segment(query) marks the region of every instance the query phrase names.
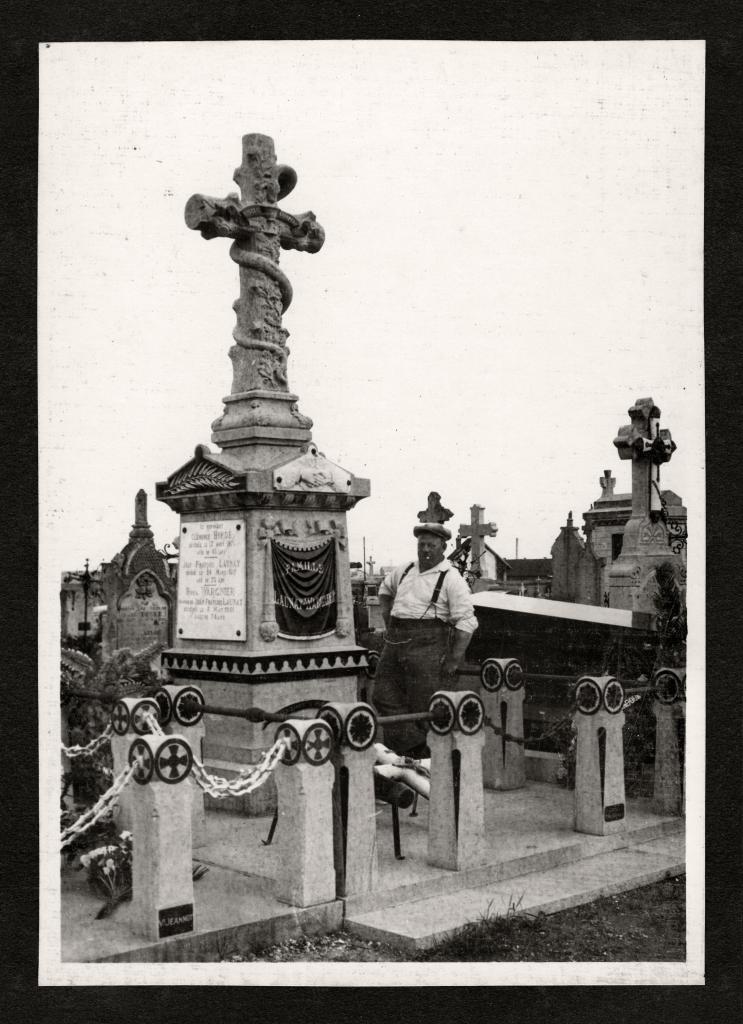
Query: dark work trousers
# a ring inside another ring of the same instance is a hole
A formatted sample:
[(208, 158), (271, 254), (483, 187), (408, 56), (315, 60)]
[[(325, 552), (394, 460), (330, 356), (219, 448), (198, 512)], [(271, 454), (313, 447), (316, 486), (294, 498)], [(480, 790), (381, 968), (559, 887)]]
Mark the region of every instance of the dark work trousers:
[[(374, 681), (372, 702), (380, 717), (385, 716), (428, 711), (431, 696), (439, 689), (456, 689), (458, 677), (444, 676), (441, 663), (448, 650), (449, 626), (440, 619), (405, 619), (391, 617)], [(397, 753), (404, 754), (426, 741), (427, 722), (382, 725), (382, 742)]]

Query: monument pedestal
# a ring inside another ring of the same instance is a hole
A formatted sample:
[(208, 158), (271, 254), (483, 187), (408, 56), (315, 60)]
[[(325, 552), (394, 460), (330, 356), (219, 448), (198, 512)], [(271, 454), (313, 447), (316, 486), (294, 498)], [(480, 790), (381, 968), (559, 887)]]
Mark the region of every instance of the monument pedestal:
[[(180, 546), (175, 646), (162, 654), (162, 664), (174, 684), (192, 683), (202, 688), (207, 704), (243, 711), (256, 707), (273, 712), (302, 701), (356, 701), (358, 673), (367, 667), (366, 650), (354, 642), (351, 582), (346, 533), (346, 510), (369, 492), (369, 485), (323, 457), (311, 443), (290, 459), (264, 468), (238, 469), (259, 454), (254, 445), (215, 456), (205, 445), (197, 447), (194, 458), (158, 487), (158, 497), (180, 513)], [(230, 779), (258, 761), (272, 744), (267, 729), (240, 718), (206, 714), (203, 759), (207, 770)], [(206, 805), (236, 813), (267, 816), (276, 806), (275, 784), (270, 780), (247, 796), (213, 802), (208, 796)]]

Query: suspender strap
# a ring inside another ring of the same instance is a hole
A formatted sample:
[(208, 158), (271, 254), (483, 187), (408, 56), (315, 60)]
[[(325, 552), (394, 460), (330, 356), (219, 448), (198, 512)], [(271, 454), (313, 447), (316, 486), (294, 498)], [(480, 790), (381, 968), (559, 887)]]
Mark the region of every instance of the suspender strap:
[(435, 606), (441, 592), (446, 574), (450, 570), (442, 570), (439, 575), (432, 595), (430, 604)]
[(401, 575), (400, 579), (398, 582), (398, 587), (402, 582), (405, 577), (413, 567), (415, 563), (411, 562), (405, 569)]

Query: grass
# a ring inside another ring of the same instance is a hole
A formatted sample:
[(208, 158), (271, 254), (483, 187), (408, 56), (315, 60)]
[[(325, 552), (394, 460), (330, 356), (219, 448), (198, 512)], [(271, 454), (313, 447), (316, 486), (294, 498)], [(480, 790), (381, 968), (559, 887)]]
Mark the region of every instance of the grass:
[(343, 931), (315, 937), (303, 936), (278, 945), (256, 950), (232, 951), (221, 958), (232, 962), (349, 961), (433, 961), (546, 962), (683, 961), (685, 957), (685, 875), (679, 875), (636, 889), (552, 914), (529, 915), (519, 911), (520, 899), (512, 899), (506, 916), (493, 916), (488, 909), (479, 920), (466, 925), (432, 948), (411, 956), (383, 943), (362, 939)]

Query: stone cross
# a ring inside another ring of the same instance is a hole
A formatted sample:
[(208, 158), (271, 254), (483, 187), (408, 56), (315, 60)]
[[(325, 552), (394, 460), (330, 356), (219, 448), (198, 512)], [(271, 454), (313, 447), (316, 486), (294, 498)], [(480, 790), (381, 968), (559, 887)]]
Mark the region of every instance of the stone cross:
[(606, 469), (604, 473), (603, 477), (599, 479), (600, 486), (602, 491), (602, 499), (606, 500), (612, 498), (614, 495), (614, 488), (617, 480), (611, 474), (610, 470)]
[(440, 494), (436, 492), (430, 492), (428, 496), (426, 509), (420, 511), (416, 514), (420, 523), (444, 523), (453, 517), (453, 512), (449, 509), (442, 507)]
[(620, 427), (613, 442), (618, 451), (620, 459), (632, 459), (632, 517), (658, 519), (662, 509), (660, 486), (660, 465), (669, 461), (677, 446), (673, 441), (669, 430), (660, 428), (660, 411), (651, 398), (638, 399), (628, 411), (631, 423)]
[(459, 525), (459, 538), (471, 537), (470, 568), (476, 574), (481, 575), (480, 562), (484, 552), (484, 538), (490, 536), (496, 536), (498, 527), (494, 522), (484, 523), (484, 507), (476, 504), (471, 507), (471, 521), (469, 525)]
[(369, 568), (369, 572), (371, 576), (372, 574), (373, 576), (375, 560), (371, 557), (367, 560), (367, 564)]
[(149, 526), (147, 519), (147, 494), (144, 489), (140, 489), (135, 496), (135, 520), (130, 535), (130, 539), (141, 538), (152, 538), (153, 534)]
[(240, 186), (241, 196), (231, 193), (221, 199), (195, 193), (188, 201), (184, 210), (187, 227), (200, 231), (203, 238), (225, 237), (233, 239), (230, 256), (240, 269), (240, 296), (233, 305), (237, 322), (232, 335), (236, 343), (230, 350), (233, 367), (232, 396), (255, 390), (288, 392), (286, 330), (282, 325), (282, 315), (291, 302), (292, 292), (290, 282), (278, 265), (280, 248), (315, 253), (324, 245), (324, 231), (311, 211), (295, 216), (278, 209), (276, 203), (291, 192), (297, 181), (297, 174), (290, 166), (277, 164), (273, 140), (261, 134), (247, 134), (242, 138), (242, 164), (234, 171), (233, 180)]

